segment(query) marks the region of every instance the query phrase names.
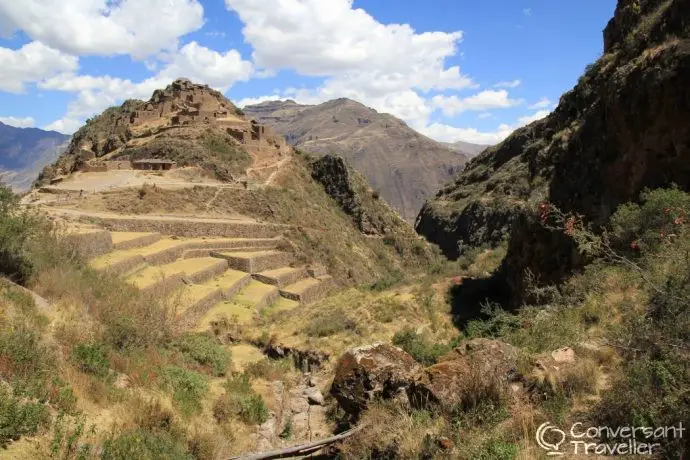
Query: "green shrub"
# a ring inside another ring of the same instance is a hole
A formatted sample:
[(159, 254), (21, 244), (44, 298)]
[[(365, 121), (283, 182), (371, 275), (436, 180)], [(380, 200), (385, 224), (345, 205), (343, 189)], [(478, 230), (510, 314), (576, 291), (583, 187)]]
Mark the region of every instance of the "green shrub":
[[(401, 270), (395, 269), (389, 273), (375, 281), (369, 288), (374, 291), (379, 292), (389, 289), (394, 286), (404, 281), (405, 277), (404, 273)], [(393, 244), (393, 240), (389, 240), (391, 241), (387, 244)]]
[(269, 412), (261, 396), (255, 393), (250, 384), (249, 376), (242, 374), (236, 374), (226, 382), (225, 386), (226, 392), (215, 404), (213, 409), (214, 417), (219, 421), (225, 421), (232, 416), (239, 416), (245, 423), (252, 424), (260, 424), (268, 420)]
[(641, 204), (633, 203), (628, 203), (619, 207), (610, 220), (611, 233), (618, 250), (624, 250), (629, 255), (635, 253), (630, 246), (634, 245), (642, 252), (656, 251), (662, 244), (668, 241), (667, 237), (672, 234), (677, 235), (688, 221), (690, 210), (690, 194), (682, 191), (675, 187), (666, 189), (644, 190), (640, 197)]
[(140, 429), (136, 429), (128, 431), (106, 440), (102, 447), (101, 460), (130, 460), (134, 459), (147, 460), (194, 460), (193, 456), (187, 452), (185, 443), (175, 438), (166, 432), (151, 432)]
[(356, 323), (351, 319), (347, 315), (342, 309), (336, 309), (318, 315), (309, 322), (305, 328), (306, 334), (312, 337), (325, 337), (349, 330), (351, 331), (356, 329)]
[(185, 358), (209, 369), (213, 376), (224, 376), (230, 363), (231, 355), (229, 351), (224, 348), (212, 337), (206, 334), (188, 334), (175, 341), (173, 345), (181, 351)]
[(472, 457), (473, 459), (480, 460), (512, 460), (518, 457), (518, 446), (514, 443), (510, 443), (497, 440), (489, 440), (481, 446), (477, 452)]
[(79, 344), (74, 347), (73, 352), (73, 359), (82, 371), (100, 377), (106, 377), (110, 369), (109, 354), (107, 349), (103, 343), (95, 343), (93, 344)]
[(204, 377), (196, 372), (176, 366), (168, 366), (162, 369), (162, 383), (165, 388), (172, 392), (173, 399), (181, 413), (186, 416), (196, 413), (201, 410), (201, 401), (208, 391), (208, 384)]
[(38, 216), (30, 211), (23, 209), (19, 206), (19, 198), (6, 185), (0, 185), (0, 274), (24, 285), (33, 272), (33, 264), (27, 246), (30, 240), (40, 229)]
[(52, 367), (53, 360), (52, 353), (41, 342), (39, 334), (23, 323), (0, 326), (0, 354), (6, 362), (5, 365), (11, 376), (22, 379), (35, 378), (43, 374)]
[(412, 329), (407, 329), (395, 333), (392, 343), (401, 348), (413, 357), (417, 361), (426, 365), (431, 365), (436, 363), (439, 357), (449, 352), (457, 345), (457, 341), (452, 341), (446, 344), (432, 342), (427, 336), (418, 333)]
[(42, 404), (31, 402), (26, 402), (15, 396), (2, 386), (0, 386), (0, 448), (5, 447), (9, 442), (20, 439), (23, 436), (36, 434), (40, 428), (47, 426), (49, 422), (50, 418), (48, 410), (46, 406)]

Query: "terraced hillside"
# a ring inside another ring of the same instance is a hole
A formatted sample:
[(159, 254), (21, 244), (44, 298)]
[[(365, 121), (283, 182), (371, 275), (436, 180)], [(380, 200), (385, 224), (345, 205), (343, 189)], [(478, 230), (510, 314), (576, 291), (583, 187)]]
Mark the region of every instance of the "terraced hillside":
[[(284, 310), (295, 308), (301, 303), (309, 303), (322, 297), (333, 287), (332, 278), (323, 267), (299, 265), (285, 240), (277, 231), (270, 237), (191, 237), (169, 236), (156, 232), (111, 231), (94, 228), (82, 227), (72, 232), (72, 237), (81, 239), (82, 246), (99, 249), (89, 251), (92, 256), (89, 263), (96, 270), (121, 277), (147, 295), (165, 299), (179, 329), (204, 329), (220, 319), (230, 320), (236, 323), (246, 323), (274, 307)], [(264, 233), (270, 232), (275, 227), (268, 226)]]

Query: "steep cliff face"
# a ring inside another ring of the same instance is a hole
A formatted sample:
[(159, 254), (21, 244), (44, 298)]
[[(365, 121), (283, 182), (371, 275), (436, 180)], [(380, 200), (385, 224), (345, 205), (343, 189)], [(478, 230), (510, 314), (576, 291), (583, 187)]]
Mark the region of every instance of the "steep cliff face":
[(495, 244), (509, 232), (509, 247), (503, 269), (513, 290), (515, 302), (521, 302), (524, 286), (524, 274), (528, 269), (544, 283), (558, 282), (581, 263), (568, 238), (543, 228), (532, 212), (538, 203), (548, 201), (563, 211), (580, 213), (597, 228), (604, 224), (618, 205), (637, 197), (642, 189), (676, 183), (682, 188), (690, 188), (690, 7), (690, 0), (621, 0), (604, 33), (604, 55), (587, 69), (574, 89), (563, 95), (557, 108), (550, 116), (515, 132), (503, 143), (486, 151), (470, 162), (454, 182), (426, 204), (417, 221), (417, 230), (439, 245), (449, 257), (457, 257), (462, 245)]

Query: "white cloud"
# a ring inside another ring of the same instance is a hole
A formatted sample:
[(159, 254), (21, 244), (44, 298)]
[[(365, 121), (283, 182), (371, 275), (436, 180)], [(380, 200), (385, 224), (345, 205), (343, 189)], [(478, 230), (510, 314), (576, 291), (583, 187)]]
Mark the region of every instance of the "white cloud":
[(243, 33), (246, 39), (254, 48), (254, 60), (257, 66), (276, 69), (291, 68), (304, 75), (327, 76), (344, 73), (363, 72), (367, 74), (375, 72), (387, 79), (389, 85), (416, 76), (414, 83), (421, 87), (448, 88), (467, 87), (468, 79), (461, 75), (457, 67), (445, 69), (443, 63), (445, 58), (457, 53), (457, 43), (462, 39), (462, 32), (432, 32), (418, 33), (407, 24), (381, 24), (363, 10), (353, 8), (352, 0), (225, 0), (227, 7), (237, 13), (244, 24)]
[(254, 105), (270, 101), (278, 101), (286, 99), (278, 94), (270, 96), (264, 96), (244, 98), (236, 102), (237, 107), (245, 107), (250, 105)]
[(106, 55), (129, 54), (137, 58), (144, 58), (162, 50), (176, 49), (178, 38), (200, 28), (203, 24), (203, 6), (196, 0), (0, 0), (0, 14), (3, 18), (2, 26), (6, 34), (20, 29), (30, 37), (58, 50), (75, 55)]
[(499, 143), (511, 134), (514, 128), (506, 124), (501, 124), (495, 131), (485, 132), (480, 131), (475, 128), (461, 128), (438, 123), (434, 123), (420, 130), (422, 133), (432, 138), (442, 142), (455, 142), (460, 140), (471, 143), (489, 145), (493, 145)]
[(434, 123), (419, 130), (426, 135), (442, 142), (455, 142), (459, 140), (472, 143), (494, 145), (502, 141), (506, 138), (515, 130), (547, 116), (551, 112), (548, 110), (540, 110), (535, 113), (518, 118), (517, 123), (513, 125), (505, 124), (500, 124), (495, 131), (483, 132), (471, 127), (465, 128), (456, 127), (438, 123)]
[(35, 121), (33, 117), (25, 117), (21, 118), (12, 116), (4, 117), (0, 116), (0, 122), (13, 127), (21, 128), (34, 127), (35, 125)]
[(535, 113), (530, 115), (524, 116), (519, 118), (518, 121), (519, 126), (524, 126), (541, 119), (544, 118), (552, 112), (549, 110), (540, 110)]
[(460, 98), (454, 95), (450, 96), (437, 95), (433, 97), (431, 101), (433, 106), (442, 110), (445, 115), (452, 116), (468, 111), (483, 111), (488, 109), (505, 108), (509, 108), (519, 105), (524, 101), (517, 99), (510, 99), (507, 90), (486, 90), (468, 97)]
[(494, 87), (499, 88), (515, 88), (521, 85), (521, 80), (517, 79), (516, 80), (500, 82), (493, 85)]
[(77, 58), (64, 54), (41, 43), (35, 41), (25, 45), (17, 50), (5, 48), (0, 48), (0, 91), (19, 93), (24, 92), (26, 84), (36, 82), (61, 72), (67, 72), (76, 70), (78, 66)]
[(544, 109), (550, 106), (551, 104), (551, 100), (545, 97), (543, 98), (542, 98), (537, 102), (536, 103), (529, 106), (530, 109)]
[(44, 130), (50, 130), (59, 132), (64, 134), (71, 135), (76, 131), (84, 124), (83, 121), (67, 117), (60, 119), (55, 121), (43, 127)]
[(291, 69), (302, 75), (326, 77), (323, 84), (316, 88), (284, 90), (282, 94), (303, 103), (313, 104), (340, 97), (355, 99), (382, 112), (388, 112), (402, 118), (414, 127), (426, 126), (433, 110), (428, 101), (420, 94), (431, 90), (462, 89), (478, 87), (469, 76), (463, 74), (458, 66), (446, 66), (446, 59), (456, 55), (463, 32), (417, 32), (408, 24), (382, 24), (362, 9), (354, 8), (352, 0), (225, 0), (226, 6), (237, 13), (244, 24), (243, 33), (246, 41), (254, 48), (253, 59), (257, 67), (270, 70)]
[(107, 76), (96, 77), (87, 75), (61, 74), (39, 83), (39, 88), (77, 93), (77, 98), (69, 103), (67, 112), (63, 118), (52, 123), (53, 129), (63, 132), (77, 129), (84, 118), (99, 113), (108, 107), (119, 104), (126, 99), (149, 99), (154, 90), (165, 87), (178, 77), (186, 77), (197, 83), (202, 83), (223, 91), (238, 81), (248, 80), (252, 74), (252, 64), (248, 61), (244, 61), (235, 49), (222, 53), (203, 47), (194, 41), (182, 47), (177, 53), (167, 55), (168, 61), (158, 74), (139, 82)]

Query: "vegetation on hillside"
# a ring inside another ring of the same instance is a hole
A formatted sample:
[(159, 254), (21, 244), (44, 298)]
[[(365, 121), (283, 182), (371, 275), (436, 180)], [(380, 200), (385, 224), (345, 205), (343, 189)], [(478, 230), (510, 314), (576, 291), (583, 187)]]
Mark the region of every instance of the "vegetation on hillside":
[[(213, 336), (200, 333), (181, 334), (174, 331), (166, 309), (154, 299), (144, 297), (135, 289), (118, 278), (98, 273), (79, 259), (74, 249), (46, 217), (19, 206), (17, 198), (6, 188), (0, 187), (0, 252), (2, 259), (0, 286), (0, 449), (6, 449), (10, 458), (101, 459), (162, 458), (191, 459), (212, 459), (220, 451), (241, 453), (249, 439), (245, 435), (266, 419), (267, 410), (261, 397), (251, 389), (253, 380), (263, 378), (260, 372), (228, 375), (232, 358), (230, 352)], [(216, 380), (228, 382), (216, 407), (225, 407), (223, 418), (210, 412), (217, 396), (210, 394), (209, 386)], [(50, 301), (50, 309), (39, 308), (31, 295), (4, 278), (19, 282)], [(293, 379), (290, 369), (283, 369), (276, 379)], [(27, 437), (33, 437), (31, 444), (23, 441)]]

